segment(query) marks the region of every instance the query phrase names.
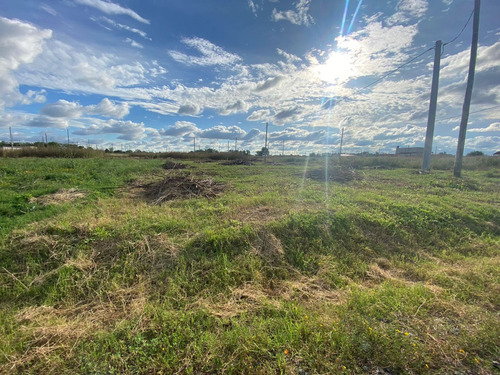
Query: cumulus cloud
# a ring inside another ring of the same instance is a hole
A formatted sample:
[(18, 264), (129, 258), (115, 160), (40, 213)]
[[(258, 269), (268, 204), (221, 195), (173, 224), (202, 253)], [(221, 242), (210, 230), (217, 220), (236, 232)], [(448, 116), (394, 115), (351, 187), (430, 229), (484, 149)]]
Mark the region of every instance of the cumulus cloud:
[(270, 89), (276, 86), (282, 81), (282, 77), (278, 76), (279, 77), (270, 78), (264, 81), (259, 82), (256, 87), (254, 91), (261, 92)]
[(295, 106), (296, 107), (291, 107), (280, 111), (274, 115), (273, 119), (273, 123), (277, 125), (284, 125), (284, 124), (293, 122), (297, 121), (300, 117), (301, 111), (299, 107)]
[(99, 104), (95, 105), (91, 105), (84, 107), (84, 111), (88, 114), (99, 115), (107, 117), (119, 118), (120, 119), (128, 115), (130, 110), (129, 111), (129, 106), (127, 102), (116, 103), (108, 98), (104, 98)]
[(249, 116), (247, 118), (248, 121), (265, 121), (269, 119), (271, 115), (271, 112), (267, 109), (261, 109), (263, 110), (259, 110), (252, 112), (253, 113)]
[[(500, 132), (500, 122), (494, 122), (496, 123), (492, 123), (488, 126), (484, 128), (470, 128), (466, 131), (469, 133), (475, 133), (473, 132), (479, 133), (496, 132)], [(457, 131), (459, 130), (459, 126), (458, 126), (454, 128), (453, 131)]]
[(52, 30), (41, 30), (30, 24), (17, 20), (11, 20), (0, 16), (0, 110), (7, 106), (13, 105), (23, 100), (23, 97), (19, 91), (19, 83), (13, 73), (22, 65), (32, 63), (35, 59), (43, 50), (45, 40), (51, 38), (52, 34)]
[(247, 133), (244, 130), (237, 126), (228, 126), (230, 127), (222, 126), (215, 126), (198, 132), (197, 136), (201, 138), (220, 139), (231, 139), (231, 140), (236, 138), (241, 139), (245, 137)]
[(272, 132), (268, 135), (270, 139), (276, 141), (291, 141), (312, 142), (316, 142), (325, 140), (326, 134), (325, 130), (313, 131), (307, 131), (309, 130), (293, 127), (289, 127), (279, 132)]
[(272, 17), (273, 21), (277, 22), (283, 20), (289, 21), (293, 24), (298, 25), (310, 26), (314, 21), (313, 17), (308, 13), (309, 10), (310, 0), (300, 0), (295, 3), (295, 10), (278, 11), (275, 7), (272, 12)]
[(178, 51), (172, 50), (169, 51), (170, 56), (176, 61), (186, 65), (212, 66), (213, 65), (225, 65), (234, 64), (242, 59), (238, 55), (227, 52), (222, 48), (205, 39), (197, 37), (192, 38), (182, 38), (181, 42), (187, 46), (196, 50), (202, 55), (200, 56), (192, 56)]
[(75, 2), (80, 4), (89, 6), (97, 9), (104, 13), (111, 15), (125, 15), (129, 16), (138, 21), (142, 23), (149, 24), (150, 22), (149, 20), (145, 19), (139, 15), (134, 11), (128, 8), (123, 7), (110, 1), (96, 0), (75, 0)]
[(60, 129), (67, 128), (69, 125), (67, 118), (62, 118), (52, 117), (44, 115), (40, 115), (27, 122), (25, 125), (29, 127), (46, 128), (53, 128)]
[(180, 106), (177, 112), (180, 115), (195, 116), (201, 113), (202, 109), (197, 105), (188, 103), (190, 104), (184, 104)]
[(235, 103), (228, 105), (223, 108), (219, 110), (219, 114), (224, 116), (234, 114), (236, 113), (247, 112), (249, 108), (248, 104), (242, 100), (237, 100)]
[(75, 131), (72, 134), (86, 136), (90, 135), (107, 134), (119, 134), (118, 139), (127, 140), (136, 140), (144, 138), (145, 128), (144, 123), (137, 123), (130, 121), (124, 121), (111, 119), (106, 121), (100, 120), (94, 120), (92, 125)]
[(197, 132), (199, 130), (198, 129), (195, 123), (184, 121), (178, 121), (174, 123), (176, 124), (170, 126), (166, 129), (161, 129), (159, 132), (160, 135), (167, 136), (178, 137)]
[(94, 115), (98, 115), (108, 117), (122, 118), (129, 114), (129, 105), (126, 103), (121, 103), (117, 104), (105, 97), (99, 104), (95, 105), (83, 106), (76, 102), (70, 102), (62, 99), (47, 105), (41, 110), (41, 114), (48, 117), (57, 118), (80, 118), (83, 114)]
[(41, 110), (41, 114), (49, 117), (58, 118), (76, 118), (81, 116), (83, 108), (79, 103), (75, 102), (71, 102), (64, 100), (58, 100), (56, 103), (48, 104)]

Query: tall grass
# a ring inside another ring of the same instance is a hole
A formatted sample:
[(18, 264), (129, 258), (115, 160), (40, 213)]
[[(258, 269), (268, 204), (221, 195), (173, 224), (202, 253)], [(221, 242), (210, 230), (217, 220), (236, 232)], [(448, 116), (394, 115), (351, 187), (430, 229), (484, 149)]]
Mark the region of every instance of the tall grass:
[(12, 150), (4, 148), (1, 155), (2, 157), (15, 158), (27, 157), (50, 158), (81, 158), (102, 157), (105, 155), (104, 151), (89, 149), (91, 148), (83, 148), (69, 145), (71, 146), (59, 146), (37, 147), (24, 147)]

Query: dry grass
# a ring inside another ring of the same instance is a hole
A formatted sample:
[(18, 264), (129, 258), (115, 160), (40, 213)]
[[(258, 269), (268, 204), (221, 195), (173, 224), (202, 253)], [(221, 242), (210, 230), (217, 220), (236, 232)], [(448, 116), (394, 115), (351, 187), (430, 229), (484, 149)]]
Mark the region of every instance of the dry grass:
[(72, 307), (34, 306), (27, 307), (19, 311), (16, 316), (16, 320), (20, 325), (21, 333), (26, 339), (26, 349), (23, 353), (13, 356), (7, 364), (0, 368), (0, 373), (9, 373), (22, 372), (22, 369), (35, 363), (45, 373), (52, 373), (58, 369), (58, 363), (53, 361), (54, 351), (62, 360), (72, 358), (73, 352), (81, 340), (85, 340), (101, 332), (110, 331), (121, 322), (133, 319), (137, 320), (136, 330), (139, 331), (148, 325), (149, 319), (145, 313), (147, 286), (143, 284), (138, 284), (133, 287), (121, 289), (108, 293), (100, 299), (78, 304)]
[(73, 189), (62, 189), (52, 194), (45, 195), (31, 199), (30, 202), (37, 203), (45, 206), (48, 205), (56, 205), (71, 202), (76, 200), (87, 196), (87, 192), (80, 191), (77, 189), (71, 188)]

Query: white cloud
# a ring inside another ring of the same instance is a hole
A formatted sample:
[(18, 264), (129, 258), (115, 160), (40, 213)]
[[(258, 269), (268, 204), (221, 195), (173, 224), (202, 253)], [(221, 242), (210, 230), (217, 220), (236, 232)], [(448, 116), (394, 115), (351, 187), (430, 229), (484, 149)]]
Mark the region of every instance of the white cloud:
[(202, 111), (203, 109), (199, 106), (195, 104), (188, 103), (180, 106), (177, 112), (180, 115), (194, 116), (199, 115)]
[(109, 1), (97, 0), (75, 0), (75, 2), (80, 4), (85, 5), (96, 8), (104, 13), (111, 15), (125, 15), (129, 16), (138, 21), (142, 23), (149, 24), (150, 22), (149, 20), (145, 19), (139, 15), (134, 11), (128, 8), (125, 8), (117, 4), (113, 3)]
[(94, 115), (99, 115), (109, 117), (122, 118), (129, 114), (129, 105), (126, 103), (117, 104), (105, 97), (99, 104), (95, 105), (83, 106), (76, 102), (71, 102), (61, 99), (54, 103), (46, 105), (41, 111), (41, 114), (47, 117), (58, 118), (64, 118), (68, 119), (73, 118), (80, 118), (83, 114)]
[(39, 54), (43, 51), (44, 41), (52, 36), (52, 30), (41, 30), (30, 24), (17, 20), (13, 20), (0, 17), (0, 110), (7, 106), (11, 106), (24, 100), (19, 91), (19, 83), (14, 74), (22, 65), (32, 63)]
[(386, 20), (387, 25), (404, 24), (411, 22), (413, 23), (424, 16), (428, 9), (428, 0), (400, 0), (396, 8), (397, 12)]
[(152, 39), (148, 37), (147, 33), (139, 29), (131, 27), (127, 25), (121, 24), (110, 19), (106, 17), (99, 18), (103, 20), (117, 29), (120, 29), (135, 33), (148, 40), (152, 40)]
[(241, 139), (245, 137), (247, 133), (244, 130), (237, 126), (231, 126), (227, 127), (218, 125), (220, 126), (216, 126), (197, 132), (197, 136), (201, 138), (218, 139), (223, 139), (232, 140), (236, 138)]
[(63, 129), (69, 126), (68, 120), (64, 118), (60, 118), (47, 116), (43, 115), (39, 115), (27, 122), (25, 126), (31, 127), (35, 127), (49, 129), (53, 128), (58, 129)]
[(93, 124), (84, 128), (73, 131), (73, 135), (81, 135), (83, 136), (105, 134), (119, 134), (118, 139), (127, 140), (135, 140), (142, 139), (145, 135), (145, 128), (144, 123), (137, 123), (130, 121), (124, 121), (111, 119), (109, 120), (103, 120), (93, 119)]
[(249, 107), (247, 103), (242, 100), (237, 100), (237, 101), (231, 104), (226, 106), (223, 108), (219, 110), (219, 114), (225, 116), (237, 113), (244, 113), (248, 111)]
[(42, 108), (41, 113), (43, 115), (54, 118), (77, 118), (82, 115), (83, 107), (79, 103), (75, 102), (71, 102), (64, 100), (59, 100), (55, 103), (49, 104)]
[(259, 9), (259, 5), (255, 2), (252, 0), (248, 0), (248, 5), (251, 10), (255, 16), (257, 16), (257, 12)]
[[(467, 129), (467, 132), (469, 133), (473, 132), (472, 133), (476, 132), (477, 133), (496, 132), (500, 132), (500, 122), (495, 122), (497, 123), (492, 123), (488, 126), (484, 128), (471, 128)], [(457, 131), (459, 130), (459, 126), (453, 128), (453, 131)]]
[(97, 105), (92, 105), (84, 107), (85, 114), (99, 115), (107, 117), (119, 118), (120, 119), (128, 115), (129, 113), (129, 107), (128, 103), (124, 102), (118, 104), (113, 101), (108, 99), (109, 98), (105, 98)]
[(127, 44), (128, 42), (132, 47), (142, 49), (145, 47), (143, 45), (130, 38), (127, 38), (124, 40)]
[(41, 9), (50, 14), (53, 16), (57, 16), (57, 12), (50, 6), (44, 3), (40, 4), (40, 9)]
[(262, 121), (266, 121), (270, 119), (271, 113), (268, 109), (263, 109), (252, 112), (247, 118), (248, 121), (257, 121), (261, 122)]
[(298, 25), (310, 26), (314, 21), (313, 17), (308, 13), (309, 10), (310, 0), (300, 0), (295, 3), (295, 10), (278, 11), (275, 7), (272, 12), (272, 17), (273, 21), (277, 22), (283, 20), (289, 21), (293, 24)]
[(191, 38), (184, 38), (180, 41), (189, 47), (198, 50), (202, 56), (192, 56), (173, 50), (169, 51), (170, 56), (175, 60), (183, 64), (188, 65), (210, 66), (215, 65), (225, 65), (234, 64), (242, 59), (238, 55), (227, 52), (222, 48), (202, 38), (196, 37)]
[[(20, 67), (16, 73), (18, 80), (23, 84), (57, 90), (64, 90), (70, 92), (79, 92), (94, 93), (107, 96), (125, 96), (131, 91), (125, 90), (119, 92), (119, 89), (146, 84), (150, 76), (161, 72), (158, 63), (131, 61), (113, 54), (92, 50), (75, 42), (73, 46), (57, 40), (50, 40), (43, 51), (31, 65)], [(142, 92), (139, 88), (134, 96), (138, 95)]]
[(197, 132), (199, 130), (195, 124), (191, 122), (183, 121), (178, 121), (174, 123), (176, 124), (170, 126), (166, 129), (161, 129), (159, 132), (160, 135), (167, 136), (178, 137)]

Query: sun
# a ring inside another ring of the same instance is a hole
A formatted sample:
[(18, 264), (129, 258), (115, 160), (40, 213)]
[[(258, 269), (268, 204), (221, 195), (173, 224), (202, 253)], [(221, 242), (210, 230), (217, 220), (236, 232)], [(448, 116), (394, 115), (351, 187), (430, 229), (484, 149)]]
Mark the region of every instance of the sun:
[(336, 51), (332, 51), (326, 60), (323, 64), (319, 64), (316, 68), (320, 78), (324, 81), (331, 83), (341, 83), (346, 81), (350, 78), (355, 75), (356, 71), (354, 61), (352, 57), (347, 53)]

